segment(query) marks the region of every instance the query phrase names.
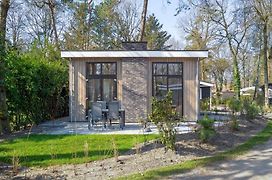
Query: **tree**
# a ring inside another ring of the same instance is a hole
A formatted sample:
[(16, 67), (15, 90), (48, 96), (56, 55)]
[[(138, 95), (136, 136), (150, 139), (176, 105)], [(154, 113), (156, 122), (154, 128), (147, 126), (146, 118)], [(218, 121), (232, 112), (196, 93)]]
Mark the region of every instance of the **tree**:
[[(196, 16), (192, 16), (192, 18), (188, 24), (184, 25), (184, 30), (188, 35), (185, 37), (186, 41), (186, 45), (185, 49), (192, 50), (208, 50), (213, 51), (216, 47), (220, 46), (221, 42), (216, 41), (216, 25), (211, 19), (211, 15), (207, 13), (200, 8), (197, 8)], [(204, 61), (200, 61), (200, 78), (203, 80), (207, 80), (208, 77), (207, 72), (207, 65), (206, 60)]]
[(6, 50), (5, 46), (6, 40), (6, 25), (9, 7), (10, 7), (10, 0), (2, 0), (1, 3), (1, 8), (0, 27), (0, 133), (8, 133), (10, 132), (10, 128), (8, 118), (7, 106), (6, 97), (6, 90), (4, 82), (5, 76), (5, 64)]
[(141, 19), (141, 25), (140, 30), (139, 41), (143, 41), (145, 29), (146, 20), (147, 10), (148, 4), (148, 0), (144, 0), (142, 12)]
[(228, 61), (229, 60), (227, 60), (223, 58), (216, 58), (208, 60), (207, 65), (207, 70), (211, 75), (211, 76), (214, 80), (215, 84), (216, 92), (220, 92), (222, 91), (224, 82), (226, 78), (226, 72), (230, 69), (230, 65)]
[(237, 8), (233, 9), (228, 6), (227, 2), (223, 0), (219, 1), (220, 0), (215, 0), (215, 3), (207, 2), (205, 6), (208, 14), (209, 12), (212, 16), (211, 17), (212, 21), (216, 23), (219, 27), (217, 35), (225, 39), (228, 45), (230, 52), (232, 56), (233, 66), (233, 71), (234, 89), (236, 93), (236, 97), (240, 100), (240, 91), (241, 85), (239, 65), (238, 58), (238, 53), (239, 55), (241, 45), (245, 39), (246, 35), (248, 32), (250, 25), (250, 10), (245, 2), (241, 1)]
[(31, 36), (27, 38), (27, 41), (31, 43), (37, 39), (41, 42), (40, 46), (44, 46), (47, 40), (56, 45), (56, 49), (60, 50), (60, 37), (61, 33), (65, 28), (67, 20), (69, 17), (69, 11), (66, 10), (66, 6), (68, 2), (66, 3), (60, 0), (29, 0), (25, 2), (25, 11), (27, 11), (26, 16), (26, 22), (28, 34)]
[(64, 48), (66, 49), (81, 50), (88, 50), (93, 49), (92, 43), (91, 42), (92, 16), (93, 10), (93, 6), (92, 1), (85, 1), (82, 3), (73, 3), (72, 8), (73, 14), (70, 26), (67, 30), (64, 35)]
[(95, 7), (93, 16), (92, 39), (97, 50), (98, 49), (119, 49), (122, 47), (121, 44), (121, 40), (119, 34), (119, 28), (118, 28), (120, 20), (119, 19), (119, 14), (117, 10), (117, 6), (120, 2), (117, 0), (106, 0)]
[(147, 41), (147, 43), (148, 49), (153, 50), (163, 50), (167, 49), (171, 47), (171, 45), (166, 45), (166, 43), (170, 38), (172, 36), (168, 34), (167, 31), (162, 31), (163, 25), (159, 23), (158, 19), (156, 18), (154, 14), (151, 14), (147, 19), (145, 31), (144, 35), (143, 40)]
[(254, 11), (258, 17), (259, 20), (262, 26), (263, 44), (263, 64), (264, 78), (264, 82), (265, 102), (265, 106), (268, 107), (269, 105), (269, 101), (268, 82), (269, 84), (268, 75), (268, 28), (269, 22), (272, 16), (271, 9), (272, 11), (272, 5), (271, 0), (255, 0), (251, 2), (253, 7)]
[(7, 20), (7, 28), (8, 30), (6, 35), (7, 40), (12, 47), (19, 50), (25, 49), (25, 46), (24, 39), (26, 35), (25, 32), (25, 21), (26, 21), (25, 17), (25, 13), (22, 9), (22, 4), (15, 1), (13, 1), (10, 6), (8, 15)]

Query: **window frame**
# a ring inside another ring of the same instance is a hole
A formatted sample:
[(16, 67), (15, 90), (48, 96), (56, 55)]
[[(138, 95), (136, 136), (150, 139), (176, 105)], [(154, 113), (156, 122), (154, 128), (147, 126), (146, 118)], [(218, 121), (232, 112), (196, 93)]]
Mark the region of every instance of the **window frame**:
[[(169, 89), (169, 79), (172, 78), (180, 78), (181, 80), (182, 85), (181, 94), (181, 99), (182, 97), (181, 104), (181, 115), (183, 115), (184, 103), (184, 98), (183, 100), (184, 94), (183, 96), (184, 92), (184, 72), (183, 74), (184, 68), (184, 63), (182, 62), (159, 62), (153, 61), (155, 62), (152, 62), (152, 93), (152, 97), (155, 97), (155, 90), (154, 83), (156, 77), (166, 77), (167, 93)], [(181, 71), (182, 71), (180, 75), (169, 74), (169, 64), (180, 64), (181, 66)], [(155, 74), (154, 65), (156, 64), (167, 64), (167, 67), (166, 74)]]
[[(103, 92), (104, 92), (103, 81), (105, 79), (113, 79), (113, 81), (116, 80), (116, 83), (114, 83), (114, 89), (116, 89), (115, 94), (114, 92), (114, 97), (116, 97), (118, 99), (117, 87), (118, 89), (117, 80), (117, 62), (110, 62), (106, 61), (104, 62), (87, 62), (86, 65), (86, 76), (87, 82), (88, 84), (91, 79), (98, 79), (100, 83), (100, 88), (99, 86), (101, 97), (101, 101), (104, 101)], [(115, 64), (115, 74), (103, 74), (103, 64), (108, 64), (106, 63)], [(101, 74), (95, 74), (94, 68), (95, 66), (95, 64), (100, 64), (100, 70)], [(88, 103), (90, 101), (89, 92), (89, 84), (88, 86), (87, 84), (86, 89), (87, 98), (86, 99)], [(92, 66), (92, 74), (90, 74), (90, 66)]]

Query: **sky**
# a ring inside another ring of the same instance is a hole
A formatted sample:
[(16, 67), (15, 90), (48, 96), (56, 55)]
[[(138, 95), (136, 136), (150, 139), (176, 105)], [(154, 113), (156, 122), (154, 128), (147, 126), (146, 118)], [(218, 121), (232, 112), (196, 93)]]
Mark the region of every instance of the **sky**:
[[(185, 42), (184, 33), (181, 28), (179, 28), (180, 21), (182, 21), (182, 19), (187, 17), (189, 15), (185, 12), (181, 12), (179, 15), (175, 16), (176, 12), (176, 8), (177, 8), (179, 4), (179, 0), (171, 0), (171, 4), (167, 4), (167, 0), (149, 0), (148, 5), (148, 14), (150, 14), (154, 13), (157, 18), (158, 18), (160, 23), (163, 24), (163, 29), (167, 31), (174, 39), (179, 41), (181, 48), (184, 48)], [(144, 1), (142, 0), (136, 0), (138, 1), (142, 3)]]
[(174, 16), (176, 12), (176, 8), (178, 7), (178, 0), (172, 0), (171, 3), (172, 4), (168, 4), (166, 0), (149, 0), (148, 9), (148, 13), (150, 14), (154, 13), (157, 18), (158, 18), (160, 23), (163, 24), (163, 29), (167, 31), (170, 34), (176, 39), (180, 39), (181, 37), (181, 33), (179, 29), (178, 28), (178, 22), (179, 16)]

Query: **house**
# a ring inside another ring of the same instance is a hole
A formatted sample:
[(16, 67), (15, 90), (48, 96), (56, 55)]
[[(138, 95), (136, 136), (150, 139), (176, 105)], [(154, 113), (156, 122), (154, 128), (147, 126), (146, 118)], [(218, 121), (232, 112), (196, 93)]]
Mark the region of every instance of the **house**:
[(146, 42), (123, 42), (124, 50), (112, 51), (61, 51), (61, 57), (69, 59), (69, 90), (70, 102), (69, 107), (71, 121), (80, 121), (85, 120), (86, 114), (89, 108), (91, 102), (101, 100), (106, 101), (119, 100), (122, 104), (125, 110), (126, 122), (136, 122), (141, 118), (147, 118), (147, 114), (151, 111), (151, 104), (153, 96), (160, 98), (164, 96), (168, 90), (173, 90), (173, 102), (178, 112), (190, 120), (197, 120), (199, 113), (199, 60), (208, 56), (208, 51), (204, 50), (198, 51), (176, 50), (166, 51), (153, 51), (147, 50), (147, 46)]
[[(272, 83), (268, 83), (268, 94), (269, 104), (272, 105)], [(261, 88), (263, 92), (263, 96), (264, 94), (264, 90), (265, 92), (264, 87), (264, 85), (262, 85)]]
[(200, 99), (210, 99), (212, 96), (212, 90), (211, 90), (214, 85), (211, 83), (203, 81), (200, 81)]
[[(246, 96), (253, 96), (253, 95), (255, 91), (255, 86), (251, 86), (249, 87), (241, 88), (240, 91), (241, 95)], [(263, 90), (260, 88), (258, 88), (258, 91), (260, 92)]]
[(204, 100), (208, 100), (209, 102), (209, 109), (211, 109), (212, 105), (212, 86), (213, 88), (214, 84), (208, 82), (202, 81), (200, 81), (200, 95), (199, 93), (200, 102), (202, 100), (206, 101)]

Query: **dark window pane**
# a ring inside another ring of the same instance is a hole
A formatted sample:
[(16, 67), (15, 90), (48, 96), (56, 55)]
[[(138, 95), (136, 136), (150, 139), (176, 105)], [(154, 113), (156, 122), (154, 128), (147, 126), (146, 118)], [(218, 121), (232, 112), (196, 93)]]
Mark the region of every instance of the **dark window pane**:
[(102, 66), (102, 73), (105, 74), (116, 74), (116, 63), (103, 63)]
[(95, 70), (94, 68), (95, 71), (95, 74), (98, 75), (102, 74), (101, 73), (101, 64), (100, 63), (97, 63), (95, 64), (94, 65)]
[(180, 63), (169, 63), (168, 66), (168, 74), (171, 75), (182, 75), (182, 64)]
[(93, 73), (93, 65), (94, 64), (90, 63), (88, 65), (88, 71), (89, 75), (92, 75)]
[(103, 100), (108, 102), (114, 100), (118, 99), (117, 98), (116, 96), (117, 94), (117, 83), (116, 79), (103, 79)]
[(89, 101), (91, 101), (92, 102), (101, 100), (101, 91), (100, 80), (98, 79), (90, 79), (88, 82), (88, 93)]
[(153, 73), (156, 75), (167, 75), (167, 64), (165, 63), (154, 63), (153, 66)]
[(167, 93), (167, 77), (161, 76), (156, 76), (158, 77), (154, 77), (154, 81), (152, 82), (154, 82), (153, 87), (154, 87), (153, 91), (154, 89), (153, 93), (156, 98), (160, 99), (164, 97)]
[(182, 80), (181, 76), (180, 78), (175, 78), (169, 77), (168, 80), (168, 89), (173, 92), (173, 105), (174, 105), (179, 109), (181, 109), (182, 103)]

